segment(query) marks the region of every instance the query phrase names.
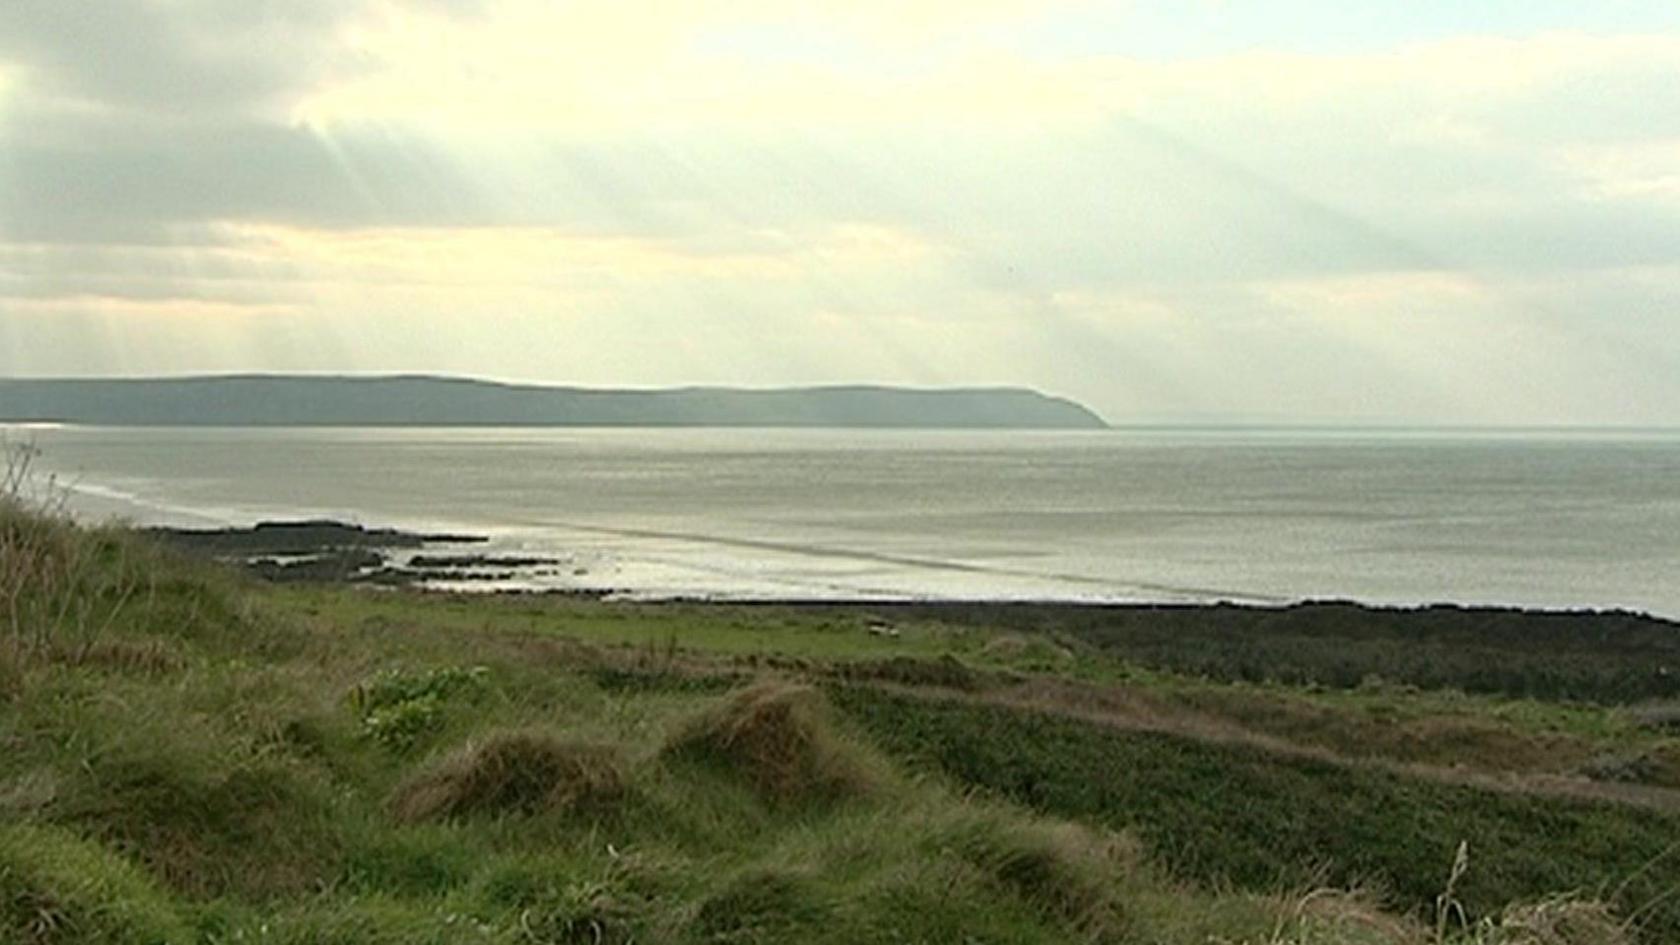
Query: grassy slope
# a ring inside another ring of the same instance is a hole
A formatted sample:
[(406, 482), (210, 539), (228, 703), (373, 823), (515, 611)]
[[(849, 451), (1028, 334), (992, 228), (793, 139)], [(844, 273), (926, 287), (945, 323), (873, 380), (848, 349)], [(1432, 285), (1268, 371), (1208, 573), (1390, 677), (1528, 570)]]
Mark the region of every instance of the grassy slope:
[[(1444, 881), (1457, 838), (1473, 842), (1462, 898), (1478, 914), (1627, 873), (1680, 834), (1672, 813), (1446, 787), (1351, 759), (1317, 762), (1170, 733), (1120, 732), (1079, 718), (886, 693), (1006, 693), (1039, 675), (1077, 676), (1146, 701), (1153, 712), (1265, 727), (1330, 744), (1376, 715), (1408, 721), (1474, 717), (1491, 726), (1484, 745), (1558, 736), (1592, 756), (1652, 753), (1668, 743), (1612, 709), (1422, 693), (1216, 686), (982, 627), (906, 622), (895, 639), (869, 633), (867, 614), (757, 608), (624, 606), (549, 599), (464, 600), (338, 590), (257, 588), (110, 536), (66, 538), (106, 543), (96, 566), (143, 569), (139, 593), (94, 581), (76, 589), (117, 617), (0, 651), (0, 942), (957, 942), (1391, 942), (1417, 940), (1421, 929), (1345, 897), (1291, 897), (1311, 863), (1329, 863), (1331, 879), (1374, 878), (1388, 886), (1397, 911), (1420, 915)], [(743, 710), (726, 691), (766, 675), (807, 678), (831, 688), (842, 717), (796, 687)], [(1626, 885), (1628, 904), (1656, 895), (1676, 874), (1659, 863)], [(1652, 942), (1678, 928), (1660, 905), (1645, 932)], [(1545, 766), (1544, 753), (1510, 751), (1509, 767)]]
[[(850, 687), (837, 690), (837, 700), (889, 751), (1038, 810), (1137, 833), (1179, 875), (1251, 889), (1327, 880), (1339, 884), (1373, 881), (1388, 887), (1400, 901), (1423, 905), (1441, 890), (1442, 870), (1461, 841), (1468, 844), (1472, 867), (1459, 891), (1471, 911), (1486, 914), (1537, 891), (1579, 889), (1621, 900), (1624, 909), (1636, 909), (1672, 891), (1675, 872), (1643, 869), (1680, 841), (1680, 816), (1607, 804), (1571, 803), (1395, 777), (1376, 769), (1273, 756), (1254, 748), (1214, 745), (1158, 733), (1116, 732), (1056, 716), (921, 700)], [(1680, 935), (1680, 914), (1670, 904), (1652, 910), (1653, 933)]]

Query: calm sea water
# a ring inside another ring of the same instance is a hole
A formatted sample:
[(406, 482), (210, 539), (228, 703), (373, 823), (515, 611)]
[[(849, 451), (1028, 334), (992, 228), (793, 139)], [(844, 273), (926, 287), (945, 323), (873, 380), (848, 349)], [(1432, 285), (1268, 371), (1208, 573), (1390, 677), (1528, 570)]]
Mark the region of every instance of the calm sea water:
[(1572, 434), (1123, 431), (1072, 433), (764, 430), (158, 429), (53, 428), (20, 432), (44, 450), (44, 464), (72, 484), (81, 514), (169, 524), (249, 523), (266, 518), (327, 516), (376, 525), (474, 530), (492, 534), (497, 549), (546, 550), (568, 562), (548, 583), (659, 596), (845, 598), (904, 597), (1274, 601), (1330, 597), (1397, 603), (1445, 601), (1559, 607), (1625, 607), (1680, 618), (1680, 434)]

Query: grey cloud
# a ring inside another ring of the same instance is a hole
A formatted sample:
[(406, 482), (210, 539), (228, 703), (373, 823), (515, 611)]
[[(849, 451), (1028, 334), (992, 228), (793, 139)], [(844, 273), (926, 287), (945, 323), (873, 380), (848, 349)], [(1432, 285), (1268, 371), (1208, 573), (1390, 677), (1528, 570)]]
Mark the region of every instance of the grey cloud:
[[(1161, 408), (1217, 409), (1234, 398), (1307, 409), (1315, 397), (1354, 395), (1376, 377), (1389, 400), (1421, 414), (1449, 414), (1457, 401), (1409, 374), (1417, 365), (1370, 366), (1350, 339), (1297, 323), (1239, 288), (1243, 282), (1395, 270), (1462, 270), (1522, 320), (1625, 367), (1623, 378), (1580, 380), (1556, 397), (1593, 388), (1675, 397), (1680, 286), (1598, 275), (1625, 267), (1680, 265), (1680, 204), (1596, 197), (1543, 154), (1556, 145), (1652, 140), (1680, 134), (1680, 83), (1661, 64), (1641, 63), (1550, 81), (1508, 97), (1414, 107), (1403, 88), (1275, 111), (1182, 101), (1091, 129), (985, 131), (945, 126), (826, 127), (815, 120), (767, 129), (539, 136), (511, 159), (464, 139), (447, 142), (370, 125), (317, 133), (278, 121), (276, 105), (316, 83), (363, 67), (330, 40), (360, 3), (74, 0), (0, 0), (0, 60), (26, 66), (26, 82), (0, 118), (0, 241), (1, 372), (31, 368), (19, 342), (65, 323), (59, 365), (75, 365), (77, 345), (96, 347), (99, 313), (15, 316), (16, 306), (88, 295), (145, 302), (179, 299), (249, 306), (298, 301), (300, 273), (228, 252), (219, 222), (266, 222), (313, 228), (530, 225), (664, 240), (677, 251), (703, 256), (743, 251), (797, 255), (808, 235), (836, 223), (881, 224), (922, 238), (935, 254), (859, 284), (811, 259), (800, 279), (769, 286), (704, 279), (622, 285), (592, 318), (602, 347), (625, 351), (659, 331), (684, 342), (660, 356), (673, 381), (694, 358), (741, 356), (770, 336), (808, 371), (830, 370), (808, 313), (872, 324), (921, 320), (859, 335), (920, 377), (933, 375), (912, 343), (951, 324), (1017, 332), (994, 359), (1029, 358), (1040, 381), (1119, 407), (1155, 396)], [(1182, 320), (1169, 328), (1135, 328), (1056, 303), (1057, 294), (1083, 289), (1162, 297)], [(310, 313), (310, 326), (394, 324), (408, 313)], [(1471, 140), (1433, 139), (1405, 121), (1439, 116), (1467, 129)], [(452, 16), (483, 16), (478, 0), (425, 0), (429, 9)], [(185, 370), (202, 355), (157, 344), (159, 367)], [(1290, 393), (1267, 370), (1304, 372), (1321, 379)], [(1469, 377), (1504, 351), (1461, 356)], [(277, 320), (263, 341), (282, 348), (288, 329)], [(1530, 282), (1563, 284), (1551, 294), (1520, 288)], [(434, 328), (459, 314), (429, 313)], [(1458, 337), (1436, 338), (1449, 355)]]
[(13, 124), (21, 133), (2, 146), (7, 173), (0, 183), (0, 233), (20, 241), (172, 241), (172, 230), (220, 221), (249, 220), (316, 226), (377, 225), (452, 225), (489, 222), (477, 207), (473, 178), (426, 145), (382, 134), (344, 135), (326, 143), (305, 129), (283, 127), (247, 119), (206, 126), (156, 126), (138, 122), (41, 116)]
[[(369, 128), (334, 131), (331, 139), (263, 117), (262, 103), (306, 84), (335, 60), (330, 35), (360, 5), (329, 0), (282, 4), (193, 1), (181, 3), (16, 0), (0, 7), (0, 56), (28, 63), (47, 80), (11, 109), (0, 142), (0, 232), (15, 241), (168, 242), (220, 220), (253, 220), (319, 227), (544, 225), (607, 233), (699, 239), (723, 228), (804, 229), (827, 222), (874, 222), (915, 232), (962, 255), (981, 284), (1012, 285), (1029, 294), (1074, 286), (1272, 277), (1380, 269), (1589, 267), (1680, 259), (1680, 214), (1670, 205), (1589, 201), (1526, 154), (1398, 141), (1386, 126), (1396, 102), (1329, 103), (1301, 117), (1186, 110), (1116, 119), (1108, 128), (1046, 136), (897, 128), (872, 130), (791, 126), (760, 133), (704, 131), (677, 137), (630, 135), (597, 142), (555, 137), (518, 166), (498, 165), (458, 143), (446, 152), (429, 139)], [(1485, 105), (1463, 116), (1530, 141), (1631, 134), (1651, 102), (1676, 96), (1670, 74), (1646, 64), (1610, 71), (1608, 105), (1593, 90), (1561, 79), (1540, 89), (1538, 106)], [(485, 12), (478, 0), (426, 0), (433, 10), (468, 18)], [(66, 108), (53, 95), (81, 96), (115, 108)]]
[(0, 6), (0, 57), (25, 65), (39, 94), (109, 109), (130, 109), (200, 119), (229, 112), (242, 113), (306, 82), (331, 61), (321, 41), (355, 5), (324, 0), (300, 0), (284, 3), (220, 3), (203, 0), (163, 4), (152, 0), (12, 0)]
[[(1250, 165), (1130, 122), (1090, 135), (1037, 140), (927, 133), (771, 142), (718, 135), (681, 140), (638, 138), (606, 142), (553, 142), (528, 166), (472, 166), (424, 139), (367, 131), (318, 138), (309, 131), (248, 121), (211, 128), (173, 129), (62, 118), (39, 122), (42, 132), (6, 146), (9, 171), (0, 182), (0, 231), (17, 241), (168, 241), (216, 221), (251, 220), (312, 227), (540, 225), (590, 232), (676, 239), (697, 247), (736, 230), (807, 232), (828, 222), (865, 222), (900, 228), (959, 255), (980, 284), (1039, 293), (1068, 287), (1270, 278), (1396, 269), (1568, 269), (1680, 261), (1680, 211), (1649, 201), (1594, 201), (1569, 192), (1568, 182), (1512, 168), (1506, 184), (1467, 201), (1445, 165), (1425, 165), (1415, 154), (1345, 151), (1271, 177), (1264, 156)], [(1338, 186), (1322, 197), (1296, 182), (1303, 176), (1334, 177), (1353, 153), (1373, 180), (1365, 197)], [(1507, 162), (1495, 156), (1479, 172), (1496, 177)]]
[(259, 259), (227, 251), (210, 231), (171, 245), (30, 244), (0, 244), (0, 305), (6, 300), (46, 300), (95, 297), (141, 302), (175, 300), (245, 305), (265, 305), (301, 299), (300, 279), (306, 275), (285, 260)]

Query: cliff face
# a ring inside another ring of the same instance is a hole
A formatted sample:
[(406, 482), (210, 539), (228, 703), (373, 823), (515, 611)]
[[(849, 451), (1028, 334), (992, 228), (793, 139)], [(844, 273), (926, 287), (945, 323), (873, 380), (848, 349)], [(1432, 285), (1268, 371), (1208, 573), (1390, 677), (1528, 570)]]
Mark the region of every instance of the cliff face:
[(247, 426), (312, 425), (702, 426), (1094, 429), (1106, 426), (1100, 416), (1075, 402), (1020, 388), (929, 389), (853, 386), (757, 390), (729, 388), (617, 390), (524, 386), (440, 377), (221, 376), (147, 379), (42, 379), (0, 380), (0, 421), (46, 421), (109, 425), (214, 425)]

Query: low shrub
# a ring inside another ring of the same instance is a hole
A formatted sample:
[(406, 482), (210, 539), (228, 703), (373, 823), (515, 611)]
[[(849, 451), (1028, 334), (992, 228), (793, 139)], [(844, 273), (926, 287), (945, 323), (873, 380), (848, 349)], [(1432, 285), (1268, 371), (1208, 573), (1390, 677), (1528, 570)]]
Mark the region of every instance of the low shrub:
[(445, 705), (451, 698), (480, 693), (488, 687), (489, 670), (481, 665), (470, 668), (448, 667), (419, 672), (387, 670), (353, 688), (346, 699), (360, 713), (363, 733), (386, 748), (399, 752), (410, 751), (424, 738), (442, 728), (445, 718)]

